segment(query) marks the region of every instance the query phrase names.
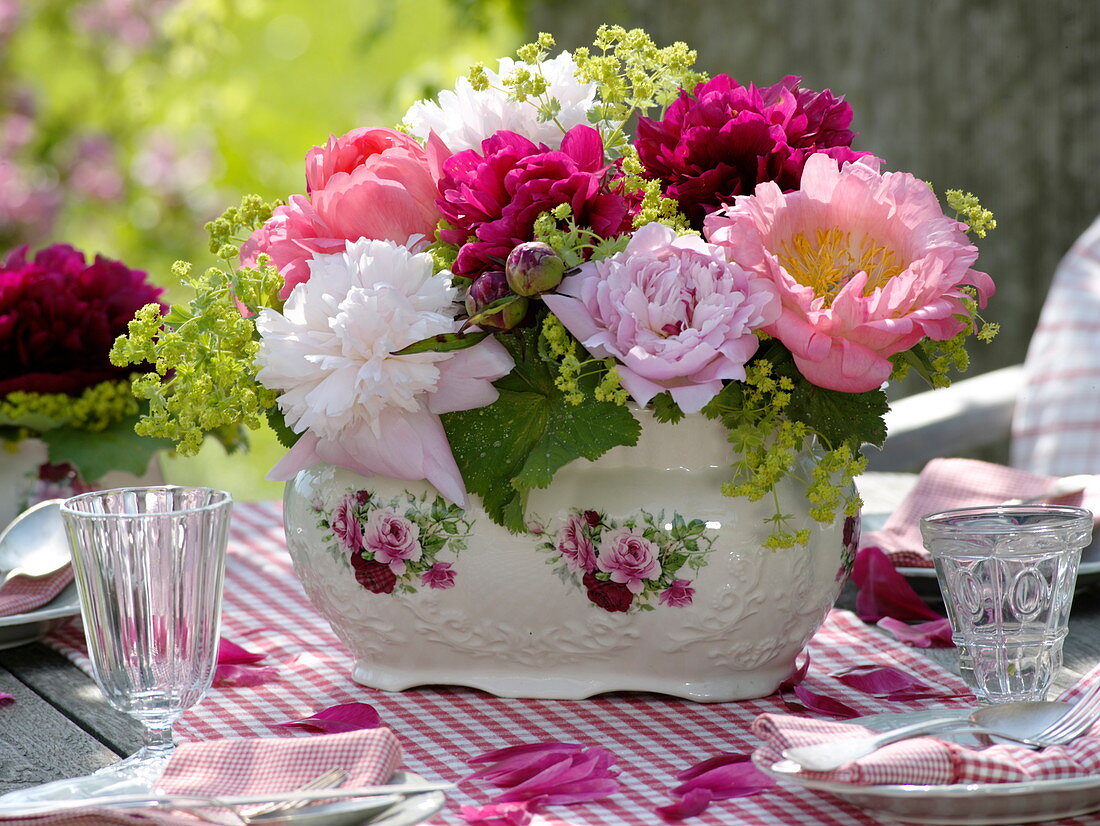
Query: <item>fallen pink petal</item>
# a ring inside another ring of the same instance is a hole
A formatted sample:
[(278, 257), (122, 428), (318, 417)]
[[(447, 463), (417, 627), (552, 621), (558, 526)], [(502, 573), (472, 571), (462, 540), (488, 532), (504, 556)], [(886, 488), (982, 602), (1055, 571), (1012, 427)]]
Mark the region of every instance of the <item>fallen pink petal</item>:
[(875, 624), (888, 631), (897, 639), (906, 644), (921, 648), (946, 648), (955, 647), (952, 638), (952, 630), (948, 619), (944, 618), (916, 624), (909, 624), (890, 617), (884, 617)]
[(913, 692), (918, 690), (929, 691), (930, 687), (920, 681), (910, 673), (891, 666), (859, 666), (832, 676), (847, 686), (874, 696), (882, 697), (902, 692)]
[(338, 733), (377, 728), (381, 725), (380, 713), (372, 706), (366, 703), (354, 702), (331, 706), (321, 710), (308, 717), (293, 721), (275, 724), (280, 727), (294, 728), (323, 733)]
[(0, 692), (0, 706), (5, 706), (10, 705), (15, 702), (15, 697), (8, 693), (4, 692)]
[(793, 689), (794, 693), (805, 705), (811, 711), (845, 719), (850, 719), (860, 716), (859, 712), (843, 703), (826, 695), (814, 692), (800, 685)]
[(219, 639), (217, 661), (218, 665), (251, 665), (266, 659), (266, 654), (262, 653), (250, 652), (239, 645), (224, 638)]
[(655, 812), (663, 819), (667, 821), (676, 821), (699, 815), (708, 807), (714, 797), (707, 788), (697, 788), (690, 791), (671, 804), (656, 808)]
[(809, 652), (804, 652), (805, 655), (801, 665), (796, 664), (790, 675), (781, 683), (778, 689), (780, 691), (791, 688), (803, 682), (808, 672), (810, 664), (810, 657)]
[(526, 744), (497, 750), (469, 759), (468, 764), (492, 763), (459, 780), (460, 785), (480, 781), (507, 790), (493, 798), (493, 802), (527, 802), (530, 808), (546, 805), (587, 802), (604, 798), (618, 791), (620, 786), (611, 769), (618, 757), (602, 747), (584, 747), (579, 745), (552, 741), (546, 743)]
[(859, 589), (856, 600), (856, 614), (866, 622), (877, 622), (885, 616), (898, 620), (938, 620), (943, 618), (920, 598), (882, 550), (874, 546), (864, 548), (857, 554), (851, 577)]
[(721, 800), (754, 795), (774, 786), (775, 782), (756, 767), (751, 761), (748, 755), (727, 755), (724, 760), (705, 771), (697, 774), (672, 790), (673, 795), (683, 796), (697, 789), (706, 789), (715, 800)]
[(703, 774), (715, 768), (745, 760), (748, 756), (738, 753), (731, 753), (723, 752), (693, 765), (676, 774), (677, 779), (686, 781)]
[(216, 667), (213, 682), (214, 687), (251, 687), (260, 685), (280, 679), (279, 670), (273, 666), (257, 666), (222, 664)]
[(526, 803), (507, 803), (491, 804), (480, 807), (465, 805), (460, 806), (460, 816), (471, 826), (525, 826), (532, 820), (533, 814)]

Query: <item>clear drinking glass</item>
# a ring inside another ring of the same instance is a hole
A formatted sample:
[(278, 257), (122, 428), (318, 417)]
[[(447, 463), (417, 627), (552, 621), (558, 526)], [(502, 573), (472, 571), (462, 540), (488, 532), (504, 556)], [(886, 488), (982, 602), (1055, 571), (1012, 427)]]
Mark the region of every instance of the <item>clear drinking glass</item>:
[(1048, 505), (967, 507), (928, 515), (920, 521), (925, 547), (930, 551), (959, 652), (960, 670), (979, 698), (992, 703), (1043, 699), (1055, 672), (1060, 666), (1081, 551), (1090, 542), (1093, 516), (1085, 509)]

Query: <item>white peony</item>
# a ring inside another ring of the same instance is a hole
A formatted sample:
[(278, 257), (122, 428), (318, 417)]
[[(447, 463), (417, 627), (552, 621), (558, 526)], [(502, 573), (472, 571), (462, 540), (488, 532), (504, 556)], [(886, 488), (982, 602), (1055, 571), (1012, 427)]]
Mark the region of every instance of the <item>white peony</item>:
[(465, 502), (465, 489), (437, 414), (488, 405), (498, 396), (491, 382), (509, 372), (514, 364), (502, 346), (492, 338), (459, 352), (393, 356), (394, 352), (429, 336), (456, 331), (456, 290), (445, 276), (434, 274), (431, 257), (388, 241), (362, 239), (347, 243), (345, 253), (316, 255), (309, 261), (310, 279), (294, 287), (281, 313), (265, 308), (256, 319), (261, 341), (257, 358), (260, 384), (280, 392), (278, 403), (290, 428), (303, 435), (270, 475), (283, 480), (318, 462), (328, 462), (367, 475), (383, 475), (406, 479), (427, 479), (452, 501)]
[(588, 111), (593, 107), (596, 91), (595, 84), (581, 82), (575, 77), (576, 65), (568, 50), (540, 64), (542, 73), (550, 85), (546, 93), (562, 106), (555, 121), (539, 122), (537, 106), (531, 101), (521, 102), (510, 100), (507, 91), (501, 88), (501, 80), (520, 67), (538, 71), (537, 67), (508, 58), (500, 59), (498, 71), (485, 70), (491, 87), (482, 91), (474, 90), (466, 77), (459, 78), (453, 90), (445, 90), (434, 100), (417, 101), (406, 113), (404, 120), (413, 135), (424, 142), (433, 131), (454, 154), (467, 149), (481, 150), (481, 141), (498, 131), (509, 130), (554, 149), (559, 148), (564, 133), (576, 125), (588, 123)]

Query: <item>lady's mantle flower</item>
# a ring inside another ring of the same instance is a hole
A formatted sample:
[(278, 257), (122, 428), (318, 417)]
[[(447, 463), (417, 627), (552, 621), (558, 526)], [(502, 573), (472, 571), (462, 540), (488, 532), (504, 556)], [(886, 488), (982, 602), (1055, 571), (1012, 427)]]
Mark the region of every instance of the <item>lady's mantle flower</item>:
[(426, 479), (451, 501), (465, 503), (464, 485), (439, 418), (440, 413), (486, 406), (498, 397), (491, 382), (512, 370), (513, 360), (493, 338), (454, 353), (422, 353), (395, 357), (393, 353), (416, 341), (458, 329), (454, 319), (457, 291), (446, 278), (434, 276), (429, 254), (416, 254), (392, 242), (362, 239), (348, 244), (343, 254), (315, 256), (309, 263), (311, 277), (292, 291), (281, 314), (265, 308), (256, 321), (261, 337), (258, 379), (265, 386), (280, 391), (279, 404), (290, 427), (304, 435), (271, 471), (271, 479), (290, 479), (299, 470), (324, 461), (367, 476), (378, 475), (410, 480)]
[(400, 514), (388, 508), (374, 510), (368, 519), (363, 535), (363, 549), (373, 554), (375, 561), (388, 565), (395, 575), (401, 576), (405, 571), (407, 562), (415, 562), (422, 557), (422, 548), (419, 541), (419, 526)]
[(866, 154), (849, 149), (855, 134), (848, 129), (852, 116), (850, 105), (827, 90), (820, 92), (799, 88), (801, 78), (789, 76), (769, 88), (745, 87), (726, 75), (698, 84), (690, 95), (684, 90), (660, 121), (640, 118), (636, 148), (647, 173), (665, 183), (667, 195), (675, 200), (697, 228), (706, 214), (732, 202), (734, 196), (751, 194), (758, 183), (773, 180), (785, 191), (798, 189), (805, 161), (814, 152), (825, 152), (838, 162), (855, 160)]
[(630, 224), (627, 199), (607, 187), (608, 168), (605, 162), (602, 140), (596, 130), (584, 125), (574, 127), (563, 138), (560, 150), (551, 150), (513, 132), (498, 132), (483, 142), (480, 152), (472, 149), (453, 155), (444, 162), (437, 203), (449, 227), (439, 233), (443, 241), (461, 247), (453, 269), (454, 273), (472, 278), (485, 271), (498, 268), (517, 244), (532, 240), (534, 223), (539, 214), (561, 204), (569, 204), (578, 225), (592, 228), (599, 236), (609, 237), (628, 230)]
[(435, 205), (436, 179), (428, 153), (414, 139), (390, 129), (363, 128), (329, 140), (325, 147), (314, 147), (306, 156), (306, 177), (309, 196), (294, 195), (241, 247), (241, 261), (247, 266), (256, 266), (258, 255), (266, 253), (285, 280), (281, 295), (285, 299), (296, 285), (309, 278), (309, 259), (316, 254), (341, 254), (347, 242), (365, 238), (407, 243), (412, 235), (433, 236), (440, 216)]
[(132, 369), (112, 366), (107, 356), (116, 337), (126, 333), (129, 322), (139, 308), (157, 301), (162, 289), (147, 282), (145, 272), (131, 270), (121, 263), (98, 256), (90, 265), (81, 252), (67, 245), (55, 245), (41, 250), (28, 262), (26, 246), (13, 251), (0, 267), (0, 397), (16, 392), (80, 395), (85, 389), (105, 381), (126, 379)]
[(624, 585), (633, 594), (637, 595), (644, 590), (643, 580), (657, 579), (661, 573), (657, 546), (652, 542), (630, 528), (624, 527), (609, 531), (601, 540), (597, 562), (599, 570), (609, 573), (612, 582)]
[(969, 243), (962, 224), (945, 216), (929, 186), (908, 173), (880, 173), (865, 163), (845, 164), (841, 170), (829, 156), (813, 155), (806, 164), (801, 191), (784, 194), (774, 182), (760, 185), (754, 196), (738, 198), (735, 205), (706, 219), (706, 234), (710, 241), (727, 247), (733, 261), (773, 281), (782, 298), (782, 315), (765, 329), (792, 352), (795, 363), (807, 380), (822, 387), (847, 392), (862, 392), (878, 388), (891, 374), (890, 356), (909, 349), (925, 337), (939, 341), (952, 338), (972, 323), (962, 287), (971, 287), (982, 308), (995, 289), (988, 275), (971, 269), (978, 251)]
[[(569, 51), (536, 66), (506, 58), (500, 60), (498, 71), (485, 70), (484, 75), (489, 88), (475, 89), (467, 77), (458, 78), (454, 90), (445, 90), (438, 95), (438, 101), (423, 100), (413, 104), (403, 119), (411, 133), (425, 142), (433, 132), (453, 152), (481, 148), (482, 141), (498, 131), (510, 131), (521, 135), (536, 143), (555, 148), (560, 146), (563, 134), (574, 126), (588, 123), (587, 115), (594, 102), (596, 84), (579, 82), (575, 77), (576, 65)], [(545, 95), (556, 100), (561, 107), (553, 120), (540, 119), (537, 101), (530, 99), (523, 101), (511, 100), (501, 81), (519, 70), (541, 74), (548, 85)]]
[(639, 404), (645, 405), (652, 397), (667, 390), (685, 412), (697, 412), (722, 389), (724, 379), (745, 379), (744, 364), (757, 350), (758, 340), (753, 331), (775, 321), (780, 310), (776, 289), (765, 279), (753, 276), (728, 260), (725, 251), (692, 235), (679, 236), (665, 225), (652, 223), (635, 232), (624, 251), (603, 260), (582, 265), (580, 272), (563, 280), (557, 295), (544, 295), (547, 306), (592, 355), (601, 358), (612, 356), (622, 363), (617, 367), (623, 386)]

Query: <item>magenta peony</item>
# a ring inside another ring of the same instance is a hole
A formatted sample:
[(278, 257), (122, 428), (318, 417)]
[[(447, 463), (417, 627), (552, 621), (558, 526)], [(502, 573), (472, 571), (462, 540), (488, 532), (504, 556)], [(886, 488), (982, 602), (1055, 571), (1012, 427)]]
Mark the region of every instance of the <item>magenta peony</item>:
[(777, 320), (780, 308), (776, 290), (769, 280), (752, 275), (727, 260), (726, 251), (693, 235), (677, 236), (674, 230), (653, 222), (635, 232), (624, 251), (606, 259), (582, 265), (580, 272), (563, 280), (557, 295), (544, 295), (546, 305), (591, 354), (599, 358), (615, 356), (622, 384), (638, 404), (645, 405), (652, 397), (667, 390), (685, 413), (697, 412), (721, 390), (725, 379), (745, 379), (744, 364), (757, 350), (758, 340), (753, 331)]
[(707, 239), (728, 248), (731, 258), (747, 269), (770, 278), (779, 290), (783, 308), (778, 320), (763, 329), (789, 348), (802, 375), (817, 386), (847, 392), (862, 392), (878, 388), (893, 371), (888, 357), (911, 348), (925, 337), (939, 341), (950, 339), (973, 323), (963, 302), (963, 287), (972, 287), (980, 306), (995, 292), (989, 276), (970, 268), (978, 256), (960, 223), (945, 216), (929, 186), (908, 173), (880, 173), (864, 162), (845, 164), (841, 169), (826, 155), (814, 155), (807, 162), (800, 191), (784, 194), (774, 182), (760, 185), (753, 196), (738, 198), (736, 204), (706, 219)]
[(67, 245), (55, 245), (41, 250), (28, 262), (26, 246), (12, 252), (0, 269), (0, 396), (19, 391), (75, 395), (102, 381), (126, 378), (133, 369), (112, 366), (107, 356), (116, 337), (126, 333), (128, 323), (141, 306), (157, 302), (162, 290), (147, 282), (144, 272), (129, 269), (121, 263), (99, 256), (89, 265), (82, 253)]
[(435, 205), (438, 157), (447, 151), (433, 143), (427, 151), (411, 138), (390, 129), (355, 129), (339, 139), (331, 138), (325, 147), (314, 147), (306, 156), (306, 175), (309, 197), (294, 194), (241, 248), (241, 261), (248, 266), (255, 266), (260, 253), (266, 253), (285, 280), (281, 295), (284, 300), (295, 286), (310, 278), (308, 261), (315, 253), (341, 254), (347, 242), (363, 238), (407, 244), (414, 235), (433, 237), (440, 215)]
[(519, 244), (531, 240), (534, 222), (540, 213), (568, 202), (579, 225), (590, 227), (600, 236), (611, 236), (629, 230), (628, 202), (621, 194), (610, 190), (602, 141), (597, 131), (584, 125), (574, 127), (564, 136), (560, 150), (551, 150), (512, 132), (500, 131), (482, 142), (482, 153), (469, 149), (444, 160), (438, 205), (450, 227), (441, 231), (442, 240), (461, 247), (452, 272), (471, 278), (489, 269), (499, 269), (512, 249)]
[(801, 78), (789, 76), (769, 88), (746, 87), (724, 74), (696, 86), (691, 95), (684, 90), (659, 122), (644, 117), (639, 120), (636, 147), (647, 174), (665, 183), (667, 196), (674, 198), (696, 227), (701, 227), (705, 215), (732, 201), (735, 196), (751, 194), (759, 182), (774, 181), (785, 191), (798, 189), (805, 161), (814, 152), (824, 152), (839, 162), (855, 160), (867, 154), (849, 149), (855, 134), (848, 129), (852, 116), (850, 105), (827, 90), (820, 92), (799, 88)]

